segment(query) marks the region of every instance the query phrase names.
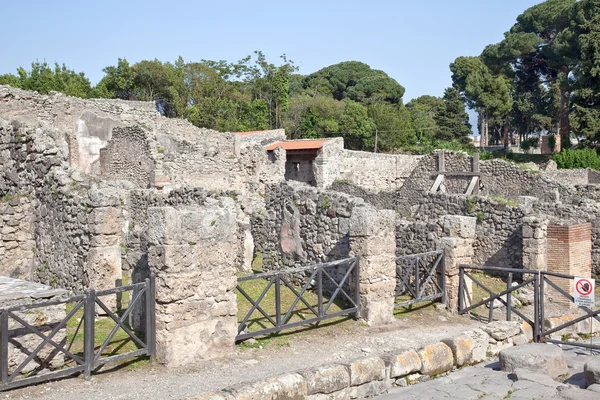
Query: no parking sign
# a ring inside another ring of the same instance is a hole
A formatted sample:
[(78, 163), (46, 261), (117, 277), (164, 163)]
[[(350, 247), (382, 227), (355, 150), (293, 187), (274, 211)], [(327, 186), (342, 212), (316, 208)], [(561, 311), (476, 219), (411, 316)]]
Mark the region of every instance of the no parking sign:
[(595, 280), (588, 278), (574, 277), (574, 294), (573, 292), (574, 303), (579, 306), (595, 307)]

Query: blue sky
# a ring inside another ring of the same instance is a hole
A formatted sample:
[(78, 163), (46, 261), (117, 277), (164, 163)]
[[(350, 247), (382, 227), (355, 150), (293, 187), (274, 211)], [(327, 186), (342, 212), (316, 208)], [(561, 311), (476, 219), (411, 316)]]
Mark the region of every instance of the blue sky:
[(185, 60), (220, 59), (235, 61), (257, 50), (262, 50), (273, 63), (285, 52), (300, 68), (300, 73), (306, 74), (341, 61), (358, 60), (385, 71), (406, 88), (405, 101), (426, 94), (440, 96), (451, 83), (448, 65), (459, 55), (479, 55), (485, 45), (500, 41), (520, 13), (541, 0), (508, 0), (352, 1), (197, 1), (179, 0), (170, 2), (150, 0), (57, 1), (33, 0), (26, 3), (4, 0), (1, 9), (0, 73), (14, 72), (18, 66), (28, 66), (36, 59), (63, 63), (77, 71), (84, 71), (94, 84), (102, 77), (102, 67), (115, 65), (119, 56), (133, 62), (157, 58), (164, 61), (174, 61), (180, 54)]

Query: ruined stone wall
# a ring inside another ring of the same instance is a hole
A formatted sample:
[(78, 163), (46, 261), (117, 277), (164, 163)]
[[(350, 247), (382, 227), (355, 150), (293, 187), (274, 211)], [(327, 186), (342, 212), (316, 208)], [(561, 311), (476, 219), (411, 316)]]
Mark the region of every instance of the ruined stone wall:
[(390, 191), (385, 191), (373, 192), (356, 185), (356, 184), (346, 181), (337, 180), (330, 186), (330, 190), (346, 193), (351, 196), (363, 198), (365, 201), (379, 209), (397, 210), (398, 206), (398, 194), (396, 190)]
[(95, 167), (99, 167), (99, 175), (106, 179), (118, 180), (120, 179), (132, 182), (143, 188), (153, 186), (154, 182), (154, 159), (149, 142), (148, 133), (139, 127), (115, 127), (112, 132), (112, 137), (105, 148), (100, 149), (100, 157), (98, 161), (92, 165), (92, 171)]
[[(522, 169), (518, 166), (502, 160), (479, 161), (482, 188), (478, 194), (483, 195), (499, 196), (508, 199), (516, 199), (520, 196), (533, 196), (544, 202), (572, 202), (577, 195), (575, 190), (543, 176), (539, 172)], [(435, 151), (421, 159), (412, 173), (400, 190), (399, 197), (405, 202), (413, 204), (418, 203), (419, 198), (431, 188), (437, 175), (439, 151)], [(470, 172), (472, 167), (472, 158), (465, 153), (459, 152), (444, 151), (445, 172)], [(444, 182), (447, 194), (464, 194), (471, 179), (470, 177), (446, 176)]]
[(394, 155), (359, 151), (345, 150), (339, 155), (339, 173), (338, 180), (347, 181), (372, 192), (387, 191), (391, 191), (399, 188), (410, 175), (418, 163), (422, 156), (404, 155)]
[(554, 170), (549, 170), (541, 171), (542, 176), (552, 180), (565, 186), (588, 185), (588, 173), (589, 169), (556, 169)]
[(35, 228), (34, 222), (35, 210), (35, 203), (26, 195), (6, 193), (0, 200), (0, 217), (2, 221), (0, 232), (0, 276), (9, 276), (15, 278), (31, 280), (34, 269), (34, 265), (36, 249), (34, 232)]
[(302, 183), (285, 182), (278, 185), (269, 186), (266, 195), (266, 213), (254, 213), (251, 222), (256, 251), (262, 254), (264, 269), (272, 269), (299, 266), (348, 257), (350, 252), (348, 235), (351, 213), (356, 206), (365, 203), (362, 199), (335, 192), (319, 190)]
[(121, 232), (121, 202), (118, 196), (111, 194), (111, 188), (90, 188), (81, 175), (66, 168), (66, 155), (58, 147), (50, 132), (37, 130), (0, 120), (0, 198), (5, 200), (0, 210), (4, 221), (2, 239), (4, 249), (10, 248), (10, 252), (0, 259), (1, 272), (13, 276), (26, 278), (79, 292), (85, 288), (92, 286), (101, 289), (114, 286), (115, 279), (121, 279), (121, 269), (119, 244)]
[(258, 192), (263, 181), (268, 183), (284, 178), (284, 165), (269, 160), (263, 145), (284, 138), (284, 130), (274, 130), (245, 135), (218, 132), (213, 130), (196, 127), (185, 120), (162, 117), (156, 110), (154, 103), (116, 100), (112, 99), (81, 99), (58, 94), (44, 95), (0, 85), (0, 116), (8, 120), (20, 120), (35, 127), (39, 126), (50, 132), (60, 132), (60, 147), (63, 154), (68, 154), (69, 164), (84, 172), (112, 179), (128, 179), (144, 188), (152, 185), (153, 174), (159, 179), (177, 186), (199, 186), (217, 190), (239, 189), (241, 193)]
[(271, 143), (284, 140), (286, 139), (285, 130), (283, 129), (272, 129), (274, 130), (269, 130), (253, 132), (241, 132), (235, 133), (235, 138), (236, 144), (239, 148), (248, 147), (261, 146), (265, 146)]
[[(409, 229), (406, 233), (397, 232), (397, 247), (419, 250), (423, 249), (434, 250), (429, 246), (436, 241), (440, 234), (439, 219), (445, 215), (459, 215), (477, 217), (473, 262), (477, 265), (487, 265), (509, 267), (520, 267), (522, 263), (522, 234), (521, 229), (522, 219), (527, 211), (523, 206), (502, 203), (485, 197), (469, 197), (461, 195), (428, 194), (422, 198), (420, 203), (399, 211), (399, 216), (407, 218), (415, 222), (399, 222), (399, 228)], [(429, 235), (430, 239), (423, 239), (423, 234)]]

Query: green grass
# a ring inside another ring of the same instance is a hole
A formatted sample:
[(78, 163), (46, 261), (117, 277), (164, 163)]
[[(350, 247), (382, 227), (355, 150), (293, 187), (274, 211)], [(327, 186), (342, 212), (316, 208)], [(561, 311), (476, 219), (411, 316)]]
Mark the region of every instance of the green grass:
[(500, 204), (509, 206), (510, 207), (514, 207), (518, 205), (518, 204), (515, 200), (509, 199), (496, 195), (490, 195), (489, 198), (495, 201)]
[[(67, 347), (73, 354), (82, 356), (84, 352), (84, 333), (83, 306), (73, 316), (67, 323), (66, 329)], [(137, 350), (139, 347), (122, 328), (119, 328), (102, 353), (103, 358), (128, 352)], [(94, 347), (97, 352), (109, 336), (113, 328), (117, 325), (115, 321), (108, 316), (96, 316), (95, 323), (95, 328)], [(120, 301), (120, 306), (116, 313), (117, 316), (122, 316), (128, 306), (132, 292), (123, 292)], [(133, 360), (127, 361), (130, 368), (137, 368), (148, 363), (147, 359), (138, 358)], [(76, 303), (66, 303), (66, 314), (70, 313), (74, 308)], [(131, 327), (126, 318), (125, 325), (132, 331), (143, 341), (143, 335), (135, 332)], [(125, 286), (129, 284), (127, 276), (123, 276), (123, 280), (122, 285)], [(106, 301), (108, 297), (104, 296), (99, 299)]]
[[(472, 271), (471, 274), (475, 279), (494, 293), (499, 293), (507, 289), (506, 283), (503, 279), (479, 272)], [(471, 304), (475, 304), (485, 299), (490, 297), (489, 293), (474, 282), (472, 284), (472, 299)], [(487, 316), (488, 311), (487, 306), (483, 305), (471, 311), (471, 314)], [(465, 276), (465, 280), (470, 279)]]
[[(256, 301), (267, 285), (268, 281), (264, 279), (255, 279), (242, 282), (239, 285), (252, 299)], [(281, 317), (282, 319), (293, 304), (297, 297), (292, 290), (282, 283), (280, 291), (281, 303)], [(272, 327), (271, 323), (256, 309), (251, 316), (247, 323), (247, 330), (250, 332)], [(287, 323), (305, 320), (315, 317), (314, 313), (300, 300), (294, 308)], [(261, 302), (260, 306), (274, 321), (276, 317), (275, 304), (275, 285), (272, 285)], [(240, 323), (253, 306), (239, 291), (236, 290), (238, 310), (238, 321)], [(317, 311), (318, 303), (317, 293), (311, 290), (307, 290), (302, 297)], [(333, 313), (342, 310), (343, 304), (334, 301), (329, 308), (328, 313)], [(301, 287), (296, 286), (295, 289), (300, 294)], [(328, 297), (324, 295), (324, 302), (328, 301)]]
[[(418, 317), (421, 315), (415, 311), (432, 310), (439, 301), (429, 301), (427, 302), (418, 303), (407, 306), (401, 307), (396, 307), (394, 310), (394, 317), (399, 318), (405, 318)], [(412, 299), (412, 297), (408, 295), (401, 295), (396, 298), (396, 303)]]

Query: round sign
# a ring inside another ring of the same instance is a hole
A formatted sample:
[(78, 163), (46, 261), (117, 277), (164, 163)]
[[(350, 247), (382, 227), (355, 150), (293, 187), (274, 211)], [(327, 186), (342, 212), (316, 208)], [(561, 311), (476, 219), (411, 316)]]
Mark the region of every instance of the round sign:
[(591, 294), (593, 286), (589, 280), (585, 279), (579, 279), (576, 283), (575, 288), (578, 294), (582, 295), (583, 296), (587, 296)]

